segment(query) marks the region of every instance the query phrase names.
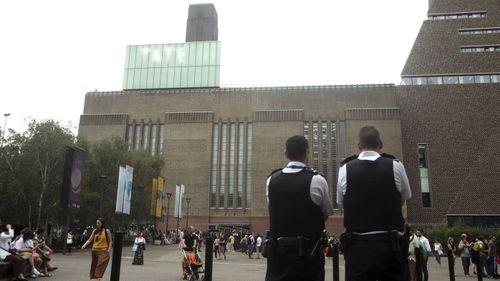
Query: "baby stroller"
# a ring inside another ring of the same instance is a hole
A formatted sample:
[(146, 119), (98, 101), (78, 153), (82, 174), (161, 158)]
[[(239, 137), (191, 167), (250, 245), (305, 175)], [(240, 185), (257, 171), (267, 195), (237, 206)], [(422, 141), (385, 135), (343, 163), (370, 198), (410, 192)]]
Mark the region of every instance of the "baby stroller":
[(203, 263), (199, 254), (197, 250), (193, 251), (187, 251), (184, 249), (182, 249), (183, 257), (182, 268), (183, 266), (183, 279), (186, 279), (190, 281), (197, 280), (204, 281), (204, 275), (201, 274), (204, 273)]

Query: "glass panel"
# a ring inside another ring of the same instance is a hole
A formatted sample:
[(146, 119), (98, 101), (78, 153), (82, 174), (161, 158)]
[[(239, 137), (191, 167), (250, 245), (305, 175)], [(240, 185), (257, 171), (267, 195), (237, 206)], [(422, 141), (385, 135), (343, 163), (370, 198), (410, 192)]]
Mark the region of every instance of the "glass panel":
[(136, 69), (132, 70), (134, 73), (133, 88), (138, 88), (140, 87), (141, 79), (141, 69)]
[(135, 130), (135, 144), (134, 149), (138, 150), (140, 146), (141, 136), (141, 125), (136, 125)]
[(167, 68), (167, 73), (168, 71), (167, 78), (167, 88), (172, 88), (174, 84), (174, 79), (175, 75), (174, 72), (174, 68)]
[(188, 62), (189, 66), (191, 66), (195, 64), (196, 60), (196, 52), (197, 44), (189, 44), (188, 54)]
[(491, 75), (491, 82), (496, 83), (500, 83), (500, 75)]
[(444, 77), (443, 78), (443, 83), (446, 84), (458, 84), (458, 77), (456, 76), (446, 76)]
[(424, 193), (428, 193), (429, 191), (429, 187), (428, 178), (425, 178), (421, 177), (421, 192)]
[(242, 203), (243, 181), (244, 158), (244, 125), (245, 124), (241, 123), (240, 122), (239, 127), (238, 149), (238, 177), (236, 206), (237, 208), (241, 208), (242, 207)]
[(229, 165), (229, 173), (228, 194), (229, 192), (228, 199), (228, 208), (233, 208), (234, 186), (235, 161), (236, 155), (236, 125), (235, 123), (231, 123), (230, 144), (230, 153), (229, 158), (230, 156)]
[(145, 124), (144, 126), (143, 139), (142, 144), (143, 142), (143, 149), (146, 150), (148, 149), (149, 141), (149, 124)]
[(222, 124), (222, 130), (221, 157), (220, 185), (219, 198), (219, 208), (224, 208), (225, 204), (225, 195), (226, 189), (225, 191), (226, 183), (226, 170), (227, 166), (226, 164), (227, 158), (226, 160), (227, 154), (227, 124)]
[(203, 44), (198, 44), (197, 48), (196, 49), (196, 65), (198, 66), (203, 64)]
[(153, 87), (154, 73), (155, 69), (153, 68), (149, 68), (147, 72), (146, 88), (151, 88)]
[(434, 84), (443, 84), (442, 77), (427, 77), (427, 84), (433, 85)]
[(181, 44), (177, 47), (176, 52), (176, 65), (177, 67), (186, 66), (188, 59), (188, 54), (187, 52), (188, 50), (185, 44)]
[(247, 169), (246, 190), (246, 208), (251, 208), (252, 206), (252, 189), (253, 181), (252, 177), (253, 171), (253, 161), (252, 163), (253, 155), (253, 142), (252, 129), (253, 127), (251, 123), (249, 123), (247, 129)]
[(202, 72), (201, 67), (195, 67), (195, 81), (194, 86), (197, 87), (201, 87), (202, 83)]
[(136, 60), (137, 46), (129, 46), (130, 51), (130, 55), (128, 65), (127, 67), (131, 68), (135, 68), (136, 66)]
[(200, 84), (204, 87), (207, 87), (208, 85), (208, 77), (209, 67), (205, 66), (201, 68), (202, 70), (201, 74), (202, 84)]
[(178, 88), (180, 87), (181, 83), (181, 68), (179, 67), (175, 67), (174, 70), (174, 82), (173, 87)]
[(210, 42), (203, 42), (203, 50), (202, 65), (206, 66), (209, 65), (210, 61)]
[(209, 46), (210, 46), (209, 59), (209, 64), (212, 65), (216, 65), (217, 57), (217, 42), (211, 42)]
[(427, 81), (425, 77), (412, 77), (412, 84), (415, 85), (425, 85)]
[(181, 82), (180, 86), (184, 88), (188, 86), (188, 67), (182, 67), (181, 70)]
[(139, 88), (143, 89), (147, 88), (147, 75), (148, 69), (144, 68), (139, 70), (141, 74), (140, 75), (140, 79)]
[(187, 76), (188, 80), (187, 84), (191, 87), (195, 85), (195, 67), (188, 67), (187, 69), (188, 73)]
[(419, 168), (420, 172), (420, 176), (423, 177), (427, 178), (428, 176), (428, 169), (426, 168)]
[(151, 154), (152, 156), (156, 156), (157, 150), (157, 145), (156, 147), (157, 141), (157, 135), (158, 137), (157, 130), (157, 125), (155, 124), (152, 125), (151, 140), (151, 150), (150, 148)]
[(154, 71), (154, 76), (153, 83), (152, 87), (158, 89), (156, 88), (160, 88), (161, 71), (161, 68), (155, 68)]
[(218, 145), (219, 141), (218, 136), (218, 124), (214, 124), (213, 128), (212, 137), (212, 161), (211, 186), (210, 207), (215, 209), (216, 205), (216, 197), (217, 179), (218, 173), (217, 175), (218, 168), (217, 170), (218, 160)]
[(473, 84), (474, 82), (474, 76), (459, 76), (459, 80), (460, 84)]
[(158, 153), (161, 157), (163, 154), (164, 141), (165, 133), (165, 127), (162, 123), (159, 128), (160, 128), (159, 135), (159, 142)]
[(134, 129), (133, 131), (133, 125), (128, 125), (127, 134), (127, 142), (129, 151), (131, 148), (132, 150), (133, 138)]
[(151, 47), (150, 62), (150, 67), (161, 67), (162, 57), (162, 45), (154, 45)]
[(491, 81), (490, 76), (488, 75), (476, 75), (475, 78), (474, 77), (476, 83), (490, 83)]
[(430, 193), (422, 193), (422, 201), (423, 207), (431, 207)]
[(402, 84), (405, 85), (412, 85), (412, 79), (410, 78), (403, 78), (402, 80)]
[(220, 65), (221, 61), (221, 46), (220, 42), (217, 42), (217, 59), (216, 64), (219, 65)]

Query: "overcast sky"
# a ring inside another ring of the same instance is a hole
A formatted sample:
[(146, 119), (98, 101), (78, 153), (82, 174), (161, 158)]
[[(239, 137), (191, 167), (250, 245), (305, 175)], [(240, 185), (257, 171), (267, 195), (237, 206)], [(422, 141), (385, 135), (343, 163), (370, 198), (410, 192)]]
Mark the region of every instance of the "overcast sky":
[[(66, 125), (70, 121), (76, 133), (80, 115), (83, 111), (85, 93), (89, 91), (117, 91), (122, 89), (122, 84), (126, 45), (173, 43), (184, 42), (189, 4), (208, 2), (172, 0), (111, 1), (99, 0), (43, 0), (0, 1), (0, 115), (0, 127), (4, 127), (4, 113), (10, 113), (6, 127), (22, 132), (30, 119), (54, 119)], [(213, 0), (218, 16), (219, 40), (222, 44), (220, 87), (354, 84), (375, 83), (399, 83), (402, 69), (427, 12), (427, 0), (363, 0), (355, 1), (325, 0), (289, 1), (281, 0)]]

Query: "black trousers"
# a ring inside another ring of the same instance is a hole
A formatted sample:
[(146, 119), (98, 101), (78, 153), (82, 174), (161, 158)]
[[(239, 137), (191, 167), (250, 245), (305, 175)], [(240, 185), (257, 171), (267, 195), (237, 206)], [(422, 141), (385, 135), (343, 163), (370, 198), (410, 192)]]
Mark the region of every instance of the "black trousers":
[(282, 254), (276, 253), (271, 257), (267, 257), (267, 262), (266, 281), (325, 281), (325, 276), (324, 265), (325, 261), (324, 256), (322, 253), (314, 257), (299, 257), (297, 253), (292, 253)]
[(407, 265), (402, 256), (401, 251), (395, 251), (392, 247), (390, 241), (356, 241), (344, 252), (345, 262), (345, 281), (369, 281), (373, 280), (384, 281), (404, 281), (408, 280), (408, 272)]

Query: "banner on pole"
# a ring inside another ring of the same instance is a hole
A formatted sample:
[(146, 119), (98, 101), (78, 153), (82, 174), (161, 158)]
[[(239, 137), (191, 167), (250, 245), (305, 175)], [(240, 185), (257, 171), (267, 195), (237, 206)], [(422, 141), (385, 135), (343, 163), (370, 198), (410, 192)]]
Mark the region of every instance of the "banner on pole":
[(117, 193), (115, 213), (122, 214), (130, 214), (130, 209), (132, 189), (133, 179), (133, 168), (127, 165), (126, 167), (120, 166), (119, 168), (119, 172), (117, 188)]
[(163, 200), (164, 188), (164, 178), (162, 177), (158, 177), (157, 186), (156, 206), (156, 214), (155, 214), (157, 218), (161, 218), (162, 216), (162, 211), (163, 203), (162, 205)]
[(156, 200), (158, 189), (158, 180), (155, 176), (152, 180), (152, 186), (151, 197), (150, 214), (151, 216), (155, 216), (156, 214)]
[(174, 217), (178, 218), (182, 218), (182, 204), (184, 196), (185, 186), (182, 184), (178, 185), (176, 185), (176, 193), (175, 204)]
[(78, 147), (68, 147), (68, 150), (66, 154), (64, 169), (63, 179), (61, 189), (60, 204), (61, 208), (65, 209), (74, 208), (80, 208), (80, 192), (83, 185), (84, 174), (85, 170), (85, 165), (86, 151)]

